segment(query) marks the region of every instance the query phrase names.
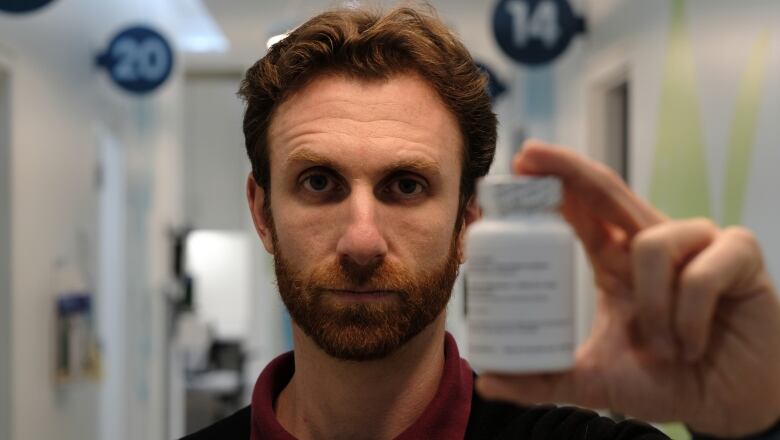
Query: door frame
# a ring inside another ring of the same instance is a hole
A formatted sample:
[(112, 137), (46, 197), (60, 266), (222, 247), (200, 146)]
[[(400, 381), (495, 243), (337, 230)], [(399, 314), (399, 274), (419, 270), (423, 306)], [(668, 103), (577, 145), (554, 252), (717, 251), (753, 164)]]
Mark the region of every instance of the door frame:
[(12, 158), (12, 116), (11, 112), (13, 97), (13, 70), (11, 60), (4, 52), (3, 47), (0, 47), (0, 244), (0, 304), (0, 438), (12, 438), (13, 428), (13, 390), (12, 386), (13, 358), (13, 326), (13, 266), (12, 201), (13, 173)]
[[(631, 69), (629, 54), (625, 47), (613, 47), (601, 53), (589, 62), (584, 74), (585, 100), (585, 108), (586, 144), (585, 150), (588, 157), (609, 165), (610, 156), (607, 150), (607, 132), (604, 128), (607, 124), (609, 108), (609, 93), (622, 83), (628, 83), (628, 96), (632, 96)], [(578, 299), (577, 326), (578, 342), (583, 342), (590, 333), (596, 311), (598, 294), (594, 278), (590, 270), (578, 270), (577, 276), (578, 284), (585, 287)], [(632, 177), (632, 134), (628, 132), (626, 136), (628, 158), (624, 161), (626, 174)], [(587, 258), (581, 249), (578, 258), (579, 267), (589, 267)], [(631, 128), (631, 102), (629, 97), (627, 125)]]

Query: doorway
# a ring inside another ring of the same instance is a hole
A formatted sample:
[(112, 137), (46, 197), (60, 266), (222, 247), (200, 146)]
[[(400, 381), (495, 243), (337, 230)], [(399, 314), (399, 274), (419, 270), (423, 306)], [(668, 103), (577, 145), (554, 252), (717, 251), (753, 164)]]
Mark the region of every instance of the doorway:
[(631, 186), (632, 180), (630, 167), (631, 161), (631, 92), (630, 79), (626, 68), (620, 68), (589, 83), (587, 124), (588, 128), (588, 155), (592, 158), (605, 164), (611, 168)]
[(629, 84), (627, 78), (624, 78), (605, 90), (604, 103), (605, 117), (602, 128), (604, 132), (605, 150), (604, 162), (612, 168), (630, 185), (631, 177), (629, 167), (630, 151), (629, 147), (630, 121), (630, 103)]
[[(628, 185), (632, 187), (631, 156), (631, 82), (628, 65), (624, 63), (618, 63), (590, 76), (587, 82), (587, 112), (585, 116), (588, 137), (587, 152), (589, 157), (603, 163), (614, 170)], [(584, 286), (578, 301), (578, 339), (581, 343), (589, 335), (595, 314), (597, 294), (590, 270), (579, 270), (578, 275), (578, 285)], [(579, 267), (588, 267), (586, 256), (582, 252), (578, 261)]]

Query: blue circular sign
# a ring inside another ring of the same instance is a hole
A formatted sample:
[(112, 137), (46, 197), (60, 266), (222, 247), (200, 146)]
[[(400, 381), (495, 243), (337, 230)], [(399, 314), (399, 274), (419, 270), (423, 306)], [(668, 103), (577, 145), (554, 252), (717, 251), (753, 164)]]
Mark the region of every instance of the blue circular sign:
[(548, 63), (562, 54), (576, 34), (585, 31), (584, 19), (575, 15), (568, 0), (499, 0), (493, 14), (493, 27), (494, 35), (499, 46), (509, 57), (522, 64), (537, 65)]
[(170, 75), (174, 62), (174, 56), (170, 45), (162, 35), (149, 27), (141, 26), (134, 26), (126, 29), (118, 33), (111, 41), (106, 51), (98, 57), (98, 64), (106, 69), (114, 83), (123, 89), (133, 93), (142, 94), (153, 91), (165, 82)]
[(13, 13), (21, 13), (30, 12), (43, 7), (52, 2), (52, 0), (0, 0), (0, 11), (3, 11)]

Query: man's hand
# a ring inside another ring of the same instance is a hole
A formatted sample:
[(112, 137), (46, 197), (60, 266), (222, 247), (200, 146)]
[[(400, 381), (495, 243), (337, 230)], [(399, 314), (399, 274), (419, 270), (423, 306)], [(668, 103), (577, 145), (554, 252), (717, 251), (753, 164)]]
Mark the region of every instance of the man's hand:
[(577, 352), (574, 369), (565, 373), (522, 375), (482, 375), (476, 387), (483, 396), (522, 403), (559, 402), (612, 410), (649, 421), (681, 421), (698, 432), (724, 437), (737, 437), (760, 432), (780, 420), (780, 303), (763, 263), (760, 249), (753, 235), (744, 228), (720, 229), (707, 219), (670, 220), (634, 194), (615, 173), (572, 152), (530, 140), (513, 160), (514, 171), (521, 174), (557, 175), (563, 180), (565, 191), (561, 211), (583, 243), (593, 269), (599, 292), (597, 312), (590, 336)]

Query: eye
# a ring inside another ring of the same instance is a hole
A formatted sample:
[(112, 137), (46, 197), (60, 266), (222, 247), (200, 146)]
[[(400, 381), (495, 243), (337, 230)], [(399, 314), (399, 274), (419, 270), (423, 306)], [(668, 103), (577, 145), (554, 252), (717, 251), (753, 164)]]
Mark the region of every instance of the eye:
[(325, 174), (319, 173), (314, 174), (310, 174), (304, 178), (301, 182), (302, 186), (309, 191), (319, 193), (330, 191), (334, 189), (336, 185), (333, 179), (329, 176)]
[(422, 182), (416, 179), (408, 177), (403, 177), (393, 181), (390, 186), (390, 191), (403, 197), (411, 197), (420, 194), (425, 188)]

